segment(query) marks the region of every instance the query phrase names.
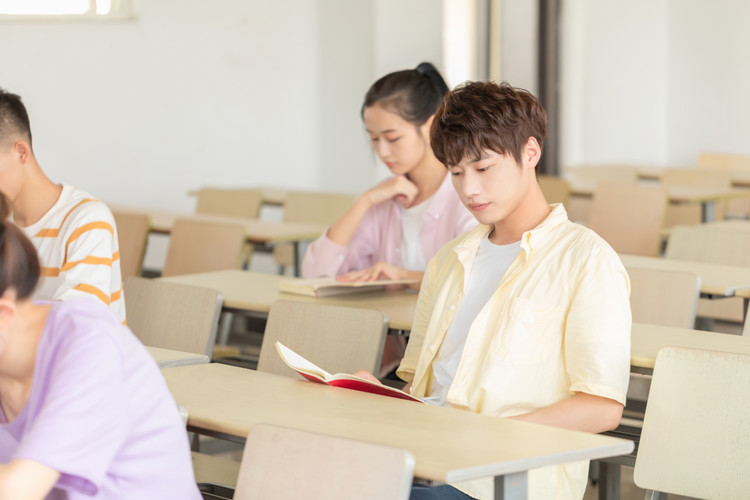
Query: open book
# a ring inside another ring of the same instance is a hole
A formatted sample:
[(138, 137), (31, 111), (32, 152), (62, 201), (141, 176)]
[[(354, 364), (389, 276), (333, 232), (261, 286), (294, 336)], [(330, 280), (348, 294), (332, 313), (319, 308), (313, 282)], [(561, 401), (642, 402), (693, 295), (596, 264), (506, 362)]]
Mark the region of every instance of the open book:
[(333, 277), (325, 277), (323, 278), (284, 280), (279, 283), (279, 288), (281, 292), (291, 293), (312, 296), (324, 296), (381, 290), (385, 285), (406, 285), (416, 283), (418, 281), (413, 279), (397, 280), (383, 280), (356, 282), (339, 282)]
[(311, 382), (327, 384), (333, 386), (351, 389), (413, 401), (422, 402), (421, 400), (397, 389), (373, 382), (348, 374), (340, 373), (332, 375), (301, 356), (277, 341), (276, 346), (278, 352), (284, 362), (290, 367)]

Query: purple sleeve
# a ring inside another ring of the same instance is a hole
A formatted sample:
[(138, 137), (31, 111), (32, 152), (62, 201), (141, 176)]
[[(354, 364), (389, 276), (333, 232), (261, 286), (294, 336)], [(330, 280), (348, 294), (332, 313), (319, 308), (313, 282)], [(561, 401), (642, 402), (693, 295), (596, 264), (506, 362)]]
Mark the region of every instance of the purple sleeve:
[(56, 486), (92, 495), (96, 494), (115, 455), (124, 443), (128, 430), (125, 405), (121, 397), (124, 387), (122, 354), (113, 340), (96, 332), (86, 332), (76, 336), (76, 341), (59, 345), (35, 376), (41, 376), (39, 391), (31, 395), (27, 408), (30, 412), (22, 439), (15, 456), (36, 461), (59, 471), (61, 476)]

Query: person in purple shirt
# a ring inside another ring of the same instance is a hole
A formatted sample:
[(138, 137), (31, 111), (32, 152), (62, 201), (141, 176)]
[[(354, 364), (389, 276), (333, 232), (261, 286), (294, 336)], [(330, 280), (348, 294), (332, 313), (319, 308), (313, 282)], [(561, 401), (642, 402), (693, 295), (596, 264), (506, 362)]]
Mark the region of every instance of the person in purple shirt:
[(194, 478), (187, 435), (176, 405), (154, 360), (129, 329), (121, 324), (107, 306), (93, 299), (81, 298), (63, 302), (35, 303), (29, 299), (38, 281), (40, 268), (34, 247), (18, 228), (8, 221), (8, 201), (0, 194), (0, 499), (160, 499), (165, 498), (202, 499)]

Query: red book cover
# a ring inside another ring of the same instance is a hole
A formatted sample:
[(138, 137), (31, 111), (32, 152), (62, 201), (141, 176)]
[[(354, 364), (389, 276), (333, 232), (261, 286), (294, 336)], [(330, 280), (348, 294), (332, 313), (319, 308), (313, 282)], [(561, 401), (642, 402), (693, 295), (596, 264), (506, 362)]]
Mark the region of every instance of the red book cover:
[(283, 361), (291, 368), (308, 380), (312, 382), (321, 383), (334, 386), (413, 401), (423, 403), (420, 399), (416, 398), (405, 392), (399, 390), (376, 382), (372, 382), (349, 374), (340, 373), (332, 375), (296, 353), (279, 342), (276, 342), (276, 347)]

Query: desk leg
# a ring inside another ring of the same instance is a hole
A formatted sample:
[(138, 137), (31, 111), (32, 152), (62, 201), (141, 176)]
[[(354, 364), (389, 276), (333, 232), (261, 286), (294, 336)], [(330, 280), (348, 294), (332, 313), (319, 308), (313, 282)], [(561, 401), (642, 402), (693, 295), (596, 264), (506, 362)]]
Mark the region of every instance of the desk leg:
[(750, 298), (743, 298), (743, 312), (744, 324), (743, 328), (742, 335), (746, 337), (750, 337), (750, 323), (748, 320), (748, 305)]
[(298, 277), (302, 276), (301, 275), (299, 248), (299, 241), (293, 241), (294, 264), (294, 276)]
[(512, 474), (508, 474), (494, 477), (494, 496), (495, 500), (526, 500), (528, 496), (527, 489), (527, 471)]
[(620, 500), (620, 477), (621, 467), (619, 464), (609, 463), (602, 460), (598, 462), (599, 464), (599, 483), (598, 496), (599, 500)]
[(702, 220), (705, 224), (705, 222), (713, 222), (715, 219), (715, 202), (710, 200), (702, 202), (701, 206), (702, 210)]

